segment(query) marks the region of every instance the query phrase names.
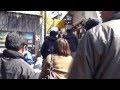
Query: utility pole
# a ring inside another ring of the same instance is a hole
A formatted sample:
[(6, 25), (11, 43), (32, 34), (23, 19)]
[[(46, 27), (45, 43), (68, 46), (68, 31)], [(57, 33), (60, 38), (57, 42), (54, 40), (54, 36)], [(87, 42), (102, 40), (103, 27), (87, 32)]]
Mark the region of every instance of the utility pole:
[(44, 41), (46, 37), (46, 11), (44, 11)]
[(44, 41), (44, 27), (43, 29), (44, 25), (43, 27), (44, 23), (44, 15), (43, 17), (44, 14), (43, 13), (45, 12), (41, 11), (40, 12), (40, 16), (41, 16), (40, 20), (41, 24), (40, 22), (41, 29), (40, 38), (41, 39), (40, 41), (40, 45), (41, 47)]

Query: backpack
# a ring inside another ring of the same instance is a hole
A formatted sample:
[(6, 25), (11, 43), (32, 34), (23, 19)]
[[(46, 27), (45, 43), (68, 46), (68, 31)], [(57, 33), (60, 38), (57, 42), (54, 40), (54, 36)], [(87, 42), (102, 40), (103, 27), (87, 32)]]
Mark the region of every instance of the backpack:
[(49, 43), (48, 52), (49, 54), (53, 54), (54, 50), (55, 41), (50, 41)]

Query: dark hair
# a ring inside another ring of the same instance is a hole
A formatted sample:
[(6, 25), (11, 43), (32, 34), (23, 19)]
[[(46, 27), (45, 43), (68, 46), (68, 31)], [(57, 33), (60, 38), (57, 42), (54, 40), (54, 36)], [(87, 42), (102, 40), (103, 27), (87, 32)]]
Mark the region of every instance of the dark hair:
[(73, 32), (72, 29), (67, 29), (67, 33), (72, 33)]
[(71, 54), (70, 48), (68, 43), (66, 39), (62, 38), (60, 38), (56, 41), (54, 49), (55, 54), (62, 55), (63, 56), (67, 56)]
[(8, 34), (6, 38), (5, 47), (10, 50), (18, 51), (19, 50), (25, 45), (27, 45), (27, 40), (23, 35), (23, 33), (19, 32), (12, 32), (8, 33)]
[(99, 20), (95, 19), (92, 19), (90, 18), (86, 21), (85, 26), (86, 31), (87, 31), (93, 27), (99, 24)]
[(51, 31), (50, 34), (50, 36), (56, 36), (58, 33), (55, 31)]

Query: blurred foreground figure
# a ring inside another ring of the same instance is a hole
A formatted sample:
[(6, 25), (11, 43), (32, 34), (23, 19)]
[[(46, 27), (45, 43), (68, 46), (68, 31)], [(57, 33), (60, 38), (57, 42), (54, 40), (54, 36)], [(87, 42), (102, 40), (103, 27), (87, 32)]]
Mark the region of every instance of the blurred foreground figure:
[(86, 21), (85, 26), (86, 31), (90, 30), (92, 28), (100, 23), (98, 19), (94, 19), (90, 18)]
[(4, 50), (2, 56), (0, 58), (0, 79), (34, 79), (34, 72), (32, 68), (31, 68), (29, 64), (24, 61), (24, 54), (26, 50), (25, 51), (26, 41), (25, 37), (21, 36), (23, 35), (18, 32), (13, 32), (11, 33), (10, 33), (7, 35), (5, 44), (6, 50)]
[(69, 75), (69, 79), (120, 79), (120, 12), (116, 11), (102, 11), (101, 14), (102, 20), (103, 18), (103, 23), (96, 26), (89, 30), (81, 40), (78, 46), (77, 51), (76, 53), (71, 71)]

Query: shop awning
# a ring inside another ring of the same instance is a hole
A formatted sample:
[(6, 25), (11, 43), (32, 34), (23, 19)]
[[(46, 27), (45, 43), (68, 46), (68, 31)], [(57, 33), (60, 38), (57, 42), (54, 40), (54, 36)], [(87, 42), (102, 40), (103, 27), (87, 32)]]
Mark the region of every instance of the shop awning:
[(65, 22), (63, 20), (55, 19), (54, 20), (54, 26), (60, 28), (65, 28)]

